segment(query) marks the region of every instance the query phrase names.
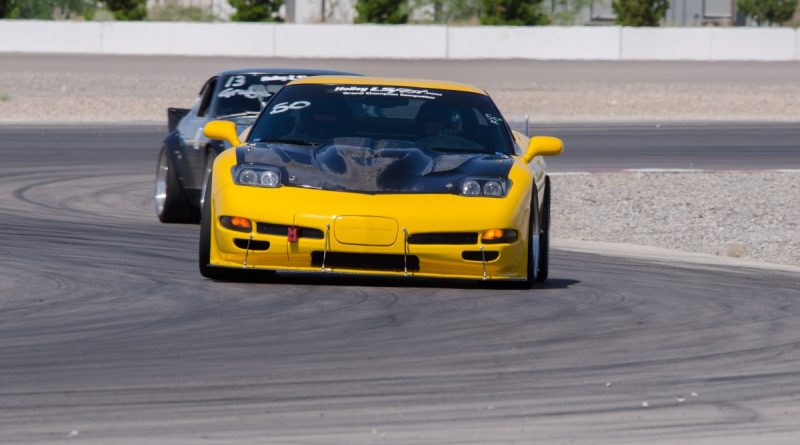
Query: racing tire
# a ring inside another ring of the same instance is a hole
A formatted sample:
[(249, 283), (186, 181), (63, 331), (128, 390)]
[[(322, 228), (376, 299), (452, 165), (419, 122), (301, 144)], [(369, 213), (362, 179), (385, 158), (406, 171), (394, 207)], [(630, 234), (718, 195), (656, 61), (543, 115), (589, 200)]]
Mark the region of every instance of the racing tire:
[(203, 177), (202, 187), (199, 202), (199, 207), (198, 217), (196, 222), (199, 224), (202, 218), (202, 213), (205, 200), (206, 192), (207, 188), (209, 184), (209, 180), (213, 166), (214, 161), (216, 157), (212, 155), (211, 149), (208, 149), (206, 155), (206, 159)]
[[(529, 226), (527, 256), (527, 274), (523, 286), (529, 288), (538, 283), (544, 282), (547, 279), (549, 271), (549, 215), (550, 209), (549, 178), (545, 179), (545, 188), (543, 196), (543, 204), (540, 211), (538, 203), (538, 193), (534, 186), (531, 207), (531, 211), (529, 221)], [(538, 233), (538, 237), (534, 235)]]
[(197, 211), (187, 200), (181, 188), (177, 175), (175, 166), (167, 151), (167, 146), (162, 146), (159, 155), (156, 173), (154, 196), (156, 214), (159, 220), (163, 223), (193, 223), (197, 221)]
[(224, 281), (245, 281), (252, 278), (269, 276), (271, 271), (259, 271), (259, 274), (252, 274), (253, 271), (224, 267), (219, 267), (210, 265), (211, 232), (212, 228), (212, 205), (210, 199), (212, 179), (210, 175), (206, 182), (204, 190), (204, 205), (202, 209), (200, 222), (201, 228), (200, 233), (198, 259), (199, 270), (202, 276), (210, 279)]
[(201, 275), (207, 278), (220, 280), (224, 280), (228, 274), (226, 269), (215, 267), (210, 265), (211, 232), (212, 226), (212, 215), (210, 198), (211, 190), (211, 178), (210, 175), (206, 182), (203, 200), (205, 204), (202, 208), (200, 222), (201, 228), (199, 242), (199, 254), (198, 258), (199, 268)]
[(549, 243), (550, 221), (550, 180), (548, 175), (545, 179), (545, 186), (543, 202), (540, 218), (539, 255), (538, 263), (539, 269), (536, 278), (536, 282), (543, 282), (548, 278), (549, 270), (549, 255), (550, 247)]

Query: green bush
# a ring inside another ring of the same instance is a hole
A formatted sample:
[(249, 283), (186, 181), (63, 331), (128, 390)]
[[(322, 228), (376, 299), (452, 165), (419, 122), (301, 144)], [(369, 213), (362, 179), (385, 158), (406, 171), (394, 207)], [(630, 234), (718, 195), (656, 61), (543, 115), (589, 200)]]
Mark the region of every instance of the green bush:
[(13, 8), (12, 1), (10, 0), (0, 0), (0, 18), (6, 18), (11, 17)]
[(53, 6), (51, 0), (0, 0), (0, 17), (28, 19), (37, 19), (46, 20), (53, 19)]
[(408, 15), (407, 0), (358, 0), (355, 6), (357, 12), (356, 23), (372, 23), (395, 24), (403, 24), (408, 22)]
[(766, 24), (778, 24), (782, 25), (791, 19), (797, 7), (798, 0), (737, 0), (737, 5), (738, 11), (753, 18), (759, 25)]
[(482, 8), (480, 19), (480, 24), (485, 25), (545, 25), (550, 23), (548, 16), (542, 11), (542, 0), (482, 0)]
[(613, 10), (616, 15), (616, 23), (625, 26), (659, 26), (659, 25), (669, 6), (669, 0), (613, 0), (612, 5)]
[(92, 19), (97, 9), (96, 0), (0, 0), (0, 18), (40, 19), (44, 20), (57, 19), (67, 19), (77, 17), (82, 17), (88, 19)]
[(143, 20), (147, 15), (147, 9), (146, 4), (147, 0), (105, 0), (105, 4), (112, 13), (115, 20), (129, 21), (136, 20)]
[(279, 22), (284, 20), (279, 15), (279, 10), (285, 1), (281, 0), (229, 0), (229, 3), (236, 9), (236, 13), (231, 16), (231, 20), (235, 21), (250, 22)]

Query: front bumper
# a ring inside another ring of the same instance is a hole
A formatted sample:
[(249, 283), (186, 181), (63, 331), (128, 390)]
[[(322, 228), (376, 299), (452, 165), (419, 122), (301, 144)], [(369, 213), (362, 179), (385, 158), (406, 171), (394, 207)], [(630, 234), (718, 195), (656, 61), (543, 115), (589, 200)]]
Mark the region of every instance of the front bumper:
[[(478, 198), (449, 195), (374, 195), (293, 188), (266, 189), (227, 185), (212, 197), (212, 211), (213, 219), (210, 264), (214, 266), (295, 271), (321, 271), (357, 274), (504, 280), (525, 279), (527, 271), (527, 234), (529, 207), (508, 198)], [(469, 244), (416, 244), (410, 241), (414, 235), (424, 233), (476, 233), (475, 240)], [(517, 241), (505, 244), (482, 244), (479, 234), (490, 228), (515, 229), (518, 233)], [(220, 216), (239, 216), (253, 221), (253, 230), (246, 234), (220, 225)], [(298, 238), (290, 242), (289, 231), (283, 232), (275, 227), (299, 228)], [(356, 219), (362, 228), (348, 226), (345, 233), (342, 221)], [(380, 221), (380, 232), (371, 225), (370, 221)], [(270, 230), (260, 230), (259, 223), (270, 226)]]

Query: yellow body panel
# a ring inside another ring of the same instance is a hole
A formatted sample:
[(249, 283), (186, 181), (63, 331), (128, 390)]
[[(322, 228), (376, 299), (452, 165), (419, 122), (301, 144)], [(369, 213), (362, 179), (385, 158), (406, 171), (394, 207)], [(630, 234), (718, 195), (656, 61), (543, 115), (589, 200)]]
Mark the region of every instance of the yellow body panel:
[[(445, 194), (371, 194), (331, 191), (294, 187), (267, 188), (235, 185), (232, 180), (231, 169), (235, 164), (235, 149), (222, 152), (214, 164), (211, 196), (212, 224), (210, 265), (240, 268), (246, 263), (248, 268), (279, 270), (320, 271), (320, 267), (311, 266), (311, 251), (325, 251), (325, 239), (300, 238), (291, 244), (285, 235), (271, 235), (253, 232), (249, 234), (226, 229), (219, 224), (219, 216), (242, 216), (258, 222), (312, 228), (327, 233), (327, 252), (392, 254), (403, 255), (404, 251), (419, 258), (420, 271), (408, 273), (415, 276), (481, 279), (484, 275), (483, 261), (469, 261), (462, 258), (462, 251), (479, 251), (482, 245), (486, 252), (499, 252), (498, 258), (485, 264), (485, 272), (488, 279), (525, 279), (527, 271), (527, 250), (532, 181), (531, 165), (516, 159), (509, 176), (513, 185), (505, 198), (473, 197)], [(520, 235), (515, 242), (508, 244), (438, 245), (405, 244), (404, 227), (408, 234), (438, 232), (482, 232), (489, 228), (516, 229)], [(266, 251), (247, 251), (235, 245), (234, 239), (248, 239), (251, 234), (253, 241), (268, 241), (271, 247)], [(332, 269), (337, 272), (384, 275), (403, 275), (402, 271), (397, 272), (360, 269)], [(377, 227), (376, 233), (359, 233), (358, 228), (377, 221), (369, 227)], [(337, 221), (348, 221), (350, 230), (338, 232)]]
[[(507, 195), (501, 198), (464, 196), (453, 194), (372, 194), (323, 190), (286, 186), (271, 188), (238, 185), (233, 182), (231, 171), (236, 164), (236, 150), (230, 148), (219, 155), (214, 164), (210, 194), (211, 224), (209, 262), (212, 266), (274, 270), (321, 271), (320, 267), (312, 264), (312, 252), (340, 253), (410, 255), (419, 258), (419, 272), (407, 271), (412, 276), (481, 279), (526, 280), (527, 276), (532, 190), (538, 190), (537, 202), (541, 206), (546, 176), (543, 156), (560, 153), (560, 141), (554, 140), (531, 151), (528, 137), (514, 131), (517, 154), (508, 177), (512, 185)], [(290, 82), (295, 84), (380, 85), (413, 88), (430, 88), (487, 94), (480, 89), (459, 83), (424, 80), (345, 76), (313, 76)], [(406, 236), (425, 233), (481, 233), (488, 229), (514, 229), (519, 235), (514, 242), (502, 244), (483, 244), (481, 240), (469, 245), (406, 243)], [(259, 233), (256, 229), (258, 223), (314, 229), (324, 234), (321, 238), (301, 237), (291, 243), (287, 235)], [(220, 216), (241, 217), (251, 219), (253, 228), (250, 234), (232, 230), (220, 225)], [(382, 275), (403, 275), (404, 271), (336, 268), (335, 272)], [(461, 255), (466, 251), (481, 256), (481, 249), (487, 253), (497, 253), (497, 258), (488, 260), (465, 260)], [(269, 242), (268, 250), (254, 250), (242, 247), (248, 242)], [(232, 140), (237, 136), (219, 130), (215, 137)]]
[(375, 77), (359, 76), (311, 76), (300, 79), (291, 82), (290, 85), (305, 84), (330, 84), (353, 85), (385, 85), (398, 87), (417, 88), (428, 88), (457, 91), (477, 93), (476, 94), (486, 95), (486, 92), (476, 87), (455, 82), (449, 82), (433, 80)]
[(362, 246), (391, 246), (396, 242), (399, 234), (399, 227), (396, 219), (382, 216), (358, 215), (341, 215), (335, 217), (333, 224), (333, 233), (337, 242), (344, 244)]

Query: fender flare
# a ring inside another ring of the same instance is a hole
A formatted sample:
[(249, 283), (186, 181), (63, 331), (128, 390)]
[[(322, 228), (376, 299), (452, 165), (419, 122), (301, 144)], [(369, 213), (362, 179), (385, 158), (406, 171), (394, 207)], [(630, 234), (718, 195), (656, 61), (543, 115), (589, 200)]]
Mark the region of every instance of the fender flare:
[(166, 151), (172, 162), (172, 165), (175, 166), (177, 178), (181, 186), (181, 190), (185, 196), (184, 183), (184, 178), (188, 173), (188, 167), (183, 159), (185, 156), (186, 150), (186, 146), (181, 137), (179, 132), (176, 129), (168, 134), (163, 141), (163, 145), (166, 147)]

